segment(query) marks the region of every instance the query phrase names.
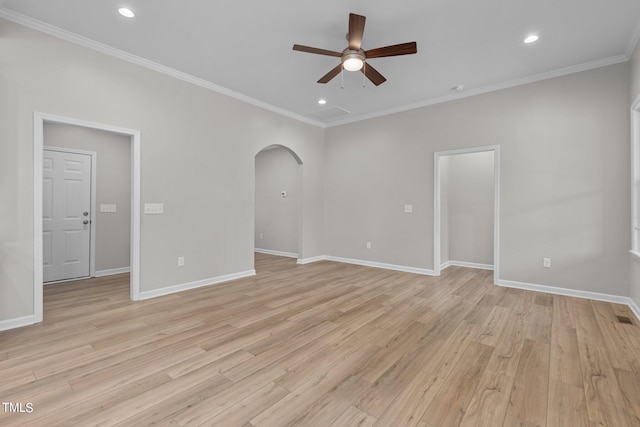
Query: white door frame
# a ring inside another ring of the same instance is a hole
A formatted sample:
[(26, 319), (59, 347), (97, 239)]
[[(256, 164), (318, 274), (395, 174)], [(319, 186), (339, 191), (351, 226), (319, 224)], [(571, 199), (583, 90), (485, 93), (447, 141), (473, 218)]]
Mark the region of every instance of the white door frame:
[(90, 205), (91, 209), (90, 224), (90, 247), (89, 270), (89, 276), (91, 277), (95, 276), (95, 257), (96, 215), (96, 175), (97, 153), (92, 151), (79, 150), (61, 147), (57, 147), (44, 145), (43, 150), (62, 152), (75, 154), (88, 155), (91, 159), (91, 186)]
[(640, 217), (639, 206), (640, 200), (638, 200), (640, 189), (640, 96), (638, 96), (631, 106), (631, 239), (632, 243), (630, 252), (636, 259), (640, 260)]
[(441, 229), (441, 204), (440, 161), (441, 157), (455, 155), (474, 153), (487, 152), (492, 151), (494, 154), (494, 270), (494, 284), (497, 284), (499, 279), (499, 240), (500, 174), (500, 145), (490, 145), (492, 146), (477, 147), (453, 150), (434, 152), (434, 224), (433, 228), (434, 244), (433, 250), (434, 258), (434, 265), (433, 270), (435, 275), (439, 277), (441, 270)]
[(34, 322), (41, 322), (43, 318), (43, 253), (42, 230), (43, 197), (42, 178), (44, 139), (44, 122), (60, 123), (106, 131), (131, 136), (131, 142), (131, 238), (131, 248), (130, 299), (136, 301), (140, 299), (140, 222), (141, 218), (140, 207), (141, 196), (140, 191), (140, 131), (45, 113), (34, 112), (33, 126), (34, 134), (33, 144), (34, 198), (33, 226), (34, 236), (33, 244), (34, 248), (33, 262), (34, 280)]

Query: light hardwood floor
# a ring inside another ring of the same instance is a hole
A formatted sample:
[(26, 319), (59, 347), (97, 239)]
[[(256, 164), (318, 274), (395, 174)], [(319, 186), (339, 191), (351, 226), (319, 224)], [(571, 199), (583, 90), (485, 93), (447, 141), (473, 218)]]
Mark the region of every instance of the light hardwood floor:
[[(496, 287), (489, 271), (450, 267), (439, 278), (329, 262), (298, 266), (293, 259), (256, 254), (258, 276), (135, 303), (129, 302), (127, 275), (45, 286), (45, 323), (0, 333), (0, 401), (33, 405), (32, 413), (5, 413), (0, 406), (0, 425), (36, 426), (155, 425), (274, 426), (589, 426), (640, 426), (640, 325), (626, 306)], [(617, 316), (630, 317), (634, 324), (622, 324)]]

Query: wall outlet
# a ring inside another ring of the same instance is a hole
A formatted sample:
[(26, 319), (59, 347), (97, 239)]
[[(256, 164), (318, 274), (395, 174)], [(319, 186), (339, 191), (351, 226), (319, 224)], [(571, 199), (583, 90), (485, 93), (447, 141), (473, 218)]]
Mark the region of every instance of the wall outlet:
[(543, 258), (543, 267), (546, 268), (551, 268), (551, 258)]
[(177, 265), (180, 267), (183, 267), (185, 264), (185, 258), (183, 256), (179, 256), (181, 257), (178, 257)]
[(259, 239), (262, 240), (264, 239), (264, 237), (263, 233), (259, 233)]
[(286, 190), (282, 190), (284, 191), (281, 191), (281, 197), (285, 198), (288, 195)]
[(371, 249), (372, 247), (372, 243), (370, 242), (366, 242), (366, 247), (367, 249)]
[(409, 204), (405, 204), (404, 207), (404, 213), (413, 213), (413, 205)]
[(147, 214), (163, 214), (163, 203), (145, 203), (144, 206), (144, 213)]

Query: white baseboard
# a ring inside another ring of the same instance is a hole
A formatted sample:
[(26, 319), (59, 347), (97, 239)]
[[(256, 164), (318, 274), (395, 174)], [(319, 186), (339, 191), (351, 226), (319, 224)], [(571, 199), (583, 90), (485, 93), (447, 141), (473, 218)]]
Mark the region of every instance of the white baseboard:
[(640, 321), (640, 306), (631, 298), (629, 298), (629, 304), (628, 302), (629, 307), (634, 314), (635, 314), (636, 318)]
[(194, 289), (206, 286), (218, 284), (229, 281), (248, 277), (256, 275), (256, 271), (253, 269), (247, 271), (206, 279), (166, 287), (150, 291), (146, 291), (140, 292), (140, 300), (148, 299), (180, 292), (187, 290)]
[(300, 259), (300, 257), (297, 261), (297, 264), (302, 265), (317, 262), (321, 261), (326, 260), (326, 257), (324, 256), (317, 256), (308, 258)]
[(628, 304), (630, 299), (631, 298), (616, 295), (571, 289), (545, 285), (541, 285), (521, 282), (498, 279), (496, 282), (497, 285), (501, 286), (547, 293), (567, 296), (594, 300), (613, 303), (624, 304)]
[(455, 266), (471, 268), (489, 270), (494, 270), (494, 266), (489, 264), (474, 263), (470, 262), (458, 261), (452, 261), (454, 260), (445, 262), (441, 265), (440, 269), (443, 270), (451, 266)]
[(297, 260), (297, 264), (302, 265), (325, 260), (330, 261), (351, 264), (384, 269), (432, 276), (436, 273), (432, 270), (414, 267), (404, 266), (370, 261), (353, 259), (326, 255), (319, 256)]
[(640, 320), (640, 307), (629, 297), (586, 291), (550, 286), (533, 284), (521, 282), (505, 280), (499, 280), (495, 283), (500, 286), (528, 290), (536, 292), (541, 292), (572, 297), (587, 299), (612, 303), (627, 305), (632, 311), (636, 317)]
[(294, 258), (298, 258), (298, 254), (294, 253), (279, 251), (272, 250), (259, 248), (254, 248), (254, 252), (272, 255), (279, 256)]
[(121, 267), (123, 268), (118, 268), (110, 269), (95, 271), (94, 277), (102, 277), (112, 275), (127, 273), (130, 273), (130, 267)]
[(31, 325), (35, 323), (35, 319), (33, 315), (10, 319), (0, 321), (0, 331), (2, 331), (21, 327)]
[(352, 259), (339, 257), (329, 256), (324, 256), (324, 260), (345, 263), (385, 269), (419, 274), (432, 276), (435, 274), (433, 270), (425, 269), (421, 268), (397, 265), (370, 261)]

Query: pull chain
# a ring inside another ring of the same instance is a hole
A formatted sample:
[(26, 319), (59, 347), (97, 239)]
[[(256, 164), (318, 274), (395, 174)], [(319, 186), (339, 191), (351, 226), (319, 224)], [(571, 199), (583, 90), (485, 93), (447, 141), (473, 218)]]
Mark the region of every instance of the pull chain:
[(363, 88), (366, 87), (366, 62), (367, 61), (363, 62)]
[(344, 66), (342, 66), (341, 69), (341, 89), (344, 89)]

